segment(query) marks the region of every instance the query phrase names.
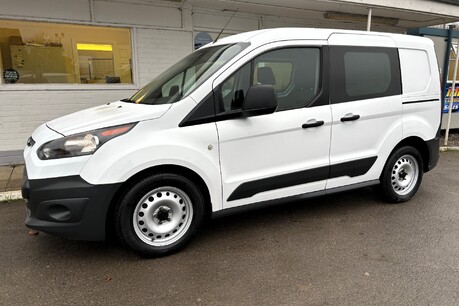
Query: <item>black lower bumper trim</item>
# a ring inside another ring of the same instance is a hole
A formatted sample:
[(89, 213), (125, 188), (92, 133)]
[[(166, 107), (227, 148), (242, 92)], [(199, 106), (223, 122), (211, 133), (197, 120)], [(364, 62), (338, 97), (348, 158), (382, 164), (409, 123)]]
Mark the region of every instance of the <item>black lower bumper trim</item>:
[(107, 213), (111, 200), (121, 184), (93, 185), (86, 182), (79, 176), (72, 176), (56, 178), (33, 180), (28, 180), (26, 172), (22, 189), (22, 194), (26, 201), (27, 211), (26, 226), (33, 229), (60, 236), (81, 240), (105, 240), (105, 226)]
[(437, 164), (439, 160), (440, 137), (439, 135), (432, 140), (426, 141), (429, 153), (429, 159), (426, 169), (425, 167), (425, 172), (427, 172), (433, 169)]

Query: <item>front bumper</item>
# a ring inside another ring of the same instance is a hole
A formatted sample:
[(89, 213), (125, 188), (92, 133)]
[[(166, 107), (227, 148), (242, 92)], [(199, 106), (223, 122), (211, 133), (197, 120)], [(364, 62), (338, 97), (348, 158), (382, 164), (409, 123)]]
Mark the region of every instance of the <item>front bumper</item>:
[(79, 176), (71, 176), (45, 179), (29, 180), (25, 171), (22, 189), (22, 196), (26, 201), (27, 211), (26, 226), (33, 229), (56, 235), (79, 240), (105, 240), (105, 231), (106, 217), (111, 200), (121, 184), (93, 185), (86, 182)]

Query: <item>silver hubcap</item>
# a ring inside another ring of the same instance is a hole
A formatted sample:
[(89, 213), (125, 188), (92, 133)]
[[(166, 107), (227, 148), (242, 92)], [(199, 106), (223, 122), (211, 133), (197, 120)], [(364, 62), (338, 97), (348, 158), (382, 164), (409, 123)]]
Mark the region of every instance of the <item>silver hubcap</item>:
[(193, 213), (193, 209), (191, 201), (185, 192), (175, 187), (161, 187), (153, 190), (146, 194), (138, 203), (134, 211), (133, 220), (133, 225), (136, 235), (144, 242), (153, 246), (162, 246), (172, 244), (181, 238), (187, 231), (191, 224)]
[(391, 181), (392, 187), (395, 192), (400, 195), (405, 195), (411, 192), (415, 186), (417, 182), (419, 173), (419, 167), (417, 161), (413, 156), (409, 155), (404, 155), (396, 161), (393, 167), (391, 175)]

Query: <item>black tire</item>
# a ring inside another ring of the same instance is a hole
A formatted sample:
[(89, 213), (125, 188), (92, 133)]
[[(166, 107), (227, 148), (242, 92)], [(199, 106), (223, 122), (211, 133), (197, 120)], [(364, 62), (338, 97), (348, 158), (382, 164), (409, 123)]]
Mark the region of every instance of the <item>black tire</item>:
[[(173, 173), (164, 173), (147, 177), (132, 185), (123, 195), (116, 209), (114, 216), (114, 226), (118, 237), (121, 242), (142, 256), (153, 257), (167, 255), (178, 251), (186, 245), (199, 228), (203, 220), (204, 212), (204, 198), (198, 187), (187, 178)], [(175, 216), (177, 215), (180, 223), (182, 214), (185, 222), (185, 210), (190, 212), (185, 224), (176, 225), (177, 220)], [(174, 225), (168, 234), (161, 234), (162, 226), (166, 227)], [(167, 243), (161, 244), (162, 239), (169, 239)], [(181, 201), (186, 203), (181, 204), (177, 202)], [(175, 241), (170, 241), (174, 237)], [(176, 205), (183, 205), (182, 207)]]
[[(422, 181), (423, 173), (423, 160), (419, 152), (416, 148), (409, 146), (403, 146), (394, 151), (387, 161), (380, 178), (382, 194), (386, 201), (393, 203), (402, 203), (411, 199), (417, 191)], [(414, 171), (412, 175), (409, 175), (410, 171)]]

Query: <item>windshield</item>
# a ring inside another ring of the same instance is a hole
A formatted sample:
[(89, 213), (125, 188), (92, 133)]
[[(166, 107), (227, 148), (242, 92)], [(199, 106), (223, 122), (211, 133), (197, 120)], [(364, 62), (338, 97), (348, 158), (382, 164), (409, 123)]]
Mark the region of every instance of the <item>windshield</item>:
[(165, 71), (149, 84), (140, 90), (129, 99), (122, 101), (155, 105), (173, 103), (178, 101), (189, 94), (211, 76), (215, 72), (249, 45), (240, 43), (242, 44), (222, 45), (200, 49), (190, 54), (180, 61)]

